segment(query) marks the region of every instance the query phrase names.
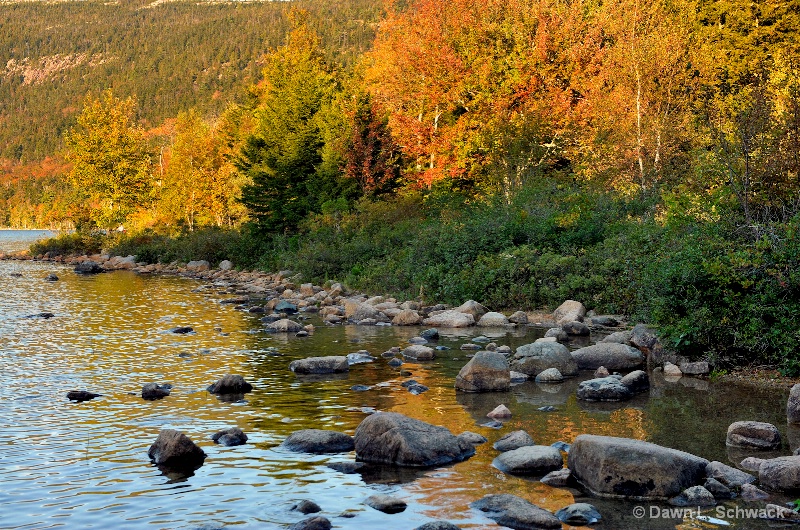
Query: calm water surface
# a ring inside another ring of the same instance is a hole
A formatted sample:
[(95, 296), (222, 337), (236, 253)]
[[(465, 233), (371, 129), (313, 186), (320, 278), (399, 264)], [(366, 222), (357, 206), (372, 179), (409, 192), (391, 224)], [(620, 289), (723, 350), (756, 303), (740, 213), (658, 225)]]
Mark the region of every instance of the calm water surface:
[[(337, 529), (411, 529), (432, 519), (447, 519), (464, 528), (498, 528), (494, 523), (466, 505), (489, 493), (514, 493), (552, 511), (575, 501), (571, 491), (551, 488), (535, 480), (508, 476), (491, 467), (494, 440), (513, 430), (526, 429), (539, 444), (569, 442), (583, 432), (640, 438), (730, 464), (743, 456), (727, 452), (724, 442), (728, 424), (744, 419), (772, 422), (781, 429), (785, 442), (781, 454), (788, 454), (800, 441), (800, 435), (785, 428), (786, 392), (746, 389), (687, 379), (670, 384), (653, 374), (651, 392), (625, 404), (587, 404), (575, 400), (576, 379), (557, 386), (517, 385), (509, 393), (465, 394), (454, 392), (453, 379), (468, 358), (458, 347), (481, 333), (513, 348), (534, 341), (543, 331), (535, 328), (512, 331), (462, 330), (443, 333), (439, 344), (452, 347), (434, 361), (391, 368), (384, 359), (352, 367), (348, 376), (310, 381), (295, 377), (287, 368), (291, 360), (309, 356), (346, 354), (364, 349), (377, 356), (390, 347), (404, 345), (420, 328), (325, 326), (311, 317), (318, 330), (307, 339), (266, 334), (257, 316), (219, 302), (231, 296), (224, 288), (173, 277), (151, 277), (122, 272), (83, 277), (52, 263), (0, 261), (0, 417), (4, 435), (0, 441), (0, 528), (242, 528), (285, 528), (303, 517), (289, 509), (300, 499), (314, 499)], [(370, 410), (400, 412), (460, 432), (471, 430), (489, 438), (472, 459), (449, 467), (416, 472), (387, 469), (347, 475), (328, 469), (327, 463), (352, 460), (353, 454), (317, 456), (291, 453), (278, 447), (288, 434), (307, 427), (340, 430), (351, 434)], [(204, 465), (188, 478), (164, 476), (148, 459), (147, 450), (162, 428), (180, 429), (209, 454)], [(605, 517), (599, 528), (701, 528), (694, 520), (633, 518), (634, 504), (591, 499)], [(241, 402), (222, 402), (204, 389), (227, 373), (243, 375), (256, 389)], [(364, 498), (377, 492), (398, 495), (410, 504), (403, 514), (387, 515), (362, 505)], [(248, 445), (227, 448), (214, 445), (209, 436), (233, 425), (242, 428), (249, 436)], [(0, 231), (0, 251), (22, 249), (41, 234)], [(139, 392), (147, 382), (173, 383), (172, 395), (158, 402), (143, 401)], [(502, 402), (515, 414), (500, 430), (484, 427), (486, 413)], [(81, 404), (67, 401), (66, 392), (80, 389), (102, 393), (101, 397)], [(431, 389), (415, 397), (400, 384), (411, 377)], [(733, 528), (767, 528), (767, 523), (731, 518)], [(170, 328), (191, 325), (196, 333), (176, 336)], [(355, 384), (374, 385), (366, 393), (349, 390)], [(52, 319), (25, 318), (46, 311), (56, 314)], [(42, 280), (51, 271), (59, 276), (57, 283)], [(558, 410), (547, 413), (536, 410), (548, 404)], [(760, 507), (730, 502), (729, 507)]]

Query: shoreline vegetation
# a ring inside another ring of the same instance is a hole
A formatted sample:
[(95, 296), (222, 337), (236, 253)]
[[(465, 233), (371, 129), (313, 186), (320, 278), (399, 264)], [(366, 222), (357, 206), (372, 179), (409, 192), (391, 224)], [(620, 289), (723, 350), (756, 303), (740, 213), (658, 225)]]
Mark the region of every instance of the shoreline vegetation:
[[(28, 112), (15, 112), (20, 139), (49, 136), (45, 157), (25, 143), (0, 145), (0, 224), (75, 227), (75, 233), (34, 245), (32, 255), (66, 256), (107, 253), (150, 265), (229, 260), (240, 270), (295, 271), (308, 283), (340, 282), (353, 290), (452, 305), (475, 299), (495, 310), (526, 308), (551, 310), (566, 300), (578, 300), (599, 314), (619, 314), (655, 327), (666, 350), (689, 360), (707, 360), (718, 374), (740, 367), (777, 370), (784, 376), (800, 376), (800, 237), (800, 41), (795, 11), (784, 2), (768, 1), (753, 9), (742, 1), (654, 2), (645, 9), (626, 1), (591, 4), (520, 0), (486, 4), (472, 0), (416, 0), (379, 4), (366, 0), (344, 0), (322, 4), (308, 0), (292, 6), (239, 6), (235, 18), (224, 16), (234, 6), (163, 3), (141, 11), (138, 1), (123, 3), (125, 15), (137, 20), (183, 21), (181, 42), (147, 56), (178, 80), (195, 79), (190, 94), (161, 97), (169, 85), (150, 75), (135, 77), (104, 56), (115, 47), (94, 50), (62, 80), (45, 76), (35, 83), (24, 73), (54, 52), (43, 41), (23, 50), (14, 39), (9, 65), (18, 65), (9, 96), (24, 97), (75, 82), (86, 92), (58, 105), (59, 126), (27, 130)], [(87, 27), (82, 18), (108, 8), (91, 2), (38, 6), (16, 6), (9, 11), (16, 33), (43, 34), (38, 25), (58, 27), (53, 45), (70, 42)], [(212, 54), (214, 29), (254, 37), (223, 57)], [(190, 50), (199, 78), (168, 66), (185, 61), (171, 48)], [(269, 11), (269, 24), (254, 23), (249, 14)], [(130, 42), (148, 42), (147, 35), (136, 33)]]
[[(798, 297), (787, 296), (793, 289), (775, 271), (794, 273), (800, 253), (794, 237), (772, 237), (745, 246), (717, 225), (706, 227), (665, 225), (643, 216), (632, 217), (629, 204), (611, 204), (606, 196), (595, 196), (595, 203), (583, 205), (571, 226), (559, 222), (575, 196), (585, 201), (590, 194), (551, 189), (549, 204), (530, 196), (527, 206), (539, 208), (538, 216), (524, 216), (526, 204), (485, 203), (478, 205), (451, 203), (432, 206), (421, 200), (363, 201), (354, 211), (312, 216), (300, 233), (266, 238), (240, 230), (204, 229), (174, 237), (150, 233), (66, 234), (33, 244), (27, 257), (70, 263), (100, 256), (131, 256), (123, 266), (142, 272), (184, 273), (209, 280), (216, 274), (187, 271), (184, 264), (204, 260), (212, 270), (228, 259), (235, 270), (218, 274), (266, 277), (278, 271), (290, 271), (304, 282), (324, 286), (339, 281), (350, 290), (431, 305), (443, 303), (454, 307), (468, 300), (476, 300), (491, 310), (508, 313), (519, 310), (547, 315), (565, 300), (579, 300), (593, 313), (622, 315), (631, 323), (644, 322), (656, 329), (664, 350), (680, 359), (709, 361), (713, 377), (734, 382), (787, 385), (798, 375), (798, 358), (793, 346), (799, 338), (792, 315), (797, 314)], [(790, 222), (782, 227), (788, 236), (795, 227)]]

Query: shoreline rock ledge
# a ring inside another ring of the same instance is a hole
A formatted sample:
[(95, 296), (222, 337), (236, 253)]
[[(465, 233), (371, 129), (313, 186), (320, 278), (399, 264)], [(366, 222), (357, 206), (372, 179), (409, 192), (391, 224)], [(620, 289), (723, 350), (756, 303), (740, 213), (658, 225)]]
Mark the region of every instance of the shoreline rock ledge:
[(448, 429), (411, 418), (399, 413), (389, 412), (379, 412), (365, 418), (357, 428), (353, 437), (357, 460), (370, 463), (415, 467), (432, 467), (466, 460), (475, 454), (475, 447), (462, 437), (455, 436)]
[(568, 466), (575, 478), (592, 493), (601, 497), (640, 500), (667, 500), (704, 481), (708, 460), (688, 453), (639, 440), (597, 435), (580, 435), (575, 440), (568, 455)]

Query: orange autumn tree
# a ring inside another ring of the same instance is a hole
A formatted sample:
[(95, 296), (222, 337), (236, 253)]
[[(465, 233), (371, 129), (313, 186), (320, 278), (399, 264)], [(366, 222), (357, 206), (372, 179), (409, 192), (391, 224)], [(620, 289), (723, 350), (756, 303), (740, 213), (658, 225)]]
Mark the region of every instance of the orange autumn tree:
[[(583, 55), (583, 50), (595, 48), (583, 46), (586, 33), (581, 12), (568, 6), (533, 0), (414, 0), (403, 10), (392, 4), (378, 34), (373, 51), (367, 56), (366, 85), (377, 105), (387, 114), (394, 139), (410, 163), (407, 174), (412, 183), (424, 186), (443, 179), (449, 179), (472, 186), (511, 187), (522, 172), (547, 166), (557, 158), (570, 121), (569, 117), (580, 103), (572, 89), (572, 77), (586, 68), (592, 59)], [(491, 164), (509, 169), (496, 181), (487, 169)], [(519, 136), (527, 139), (522, 146), (508, 140)]]

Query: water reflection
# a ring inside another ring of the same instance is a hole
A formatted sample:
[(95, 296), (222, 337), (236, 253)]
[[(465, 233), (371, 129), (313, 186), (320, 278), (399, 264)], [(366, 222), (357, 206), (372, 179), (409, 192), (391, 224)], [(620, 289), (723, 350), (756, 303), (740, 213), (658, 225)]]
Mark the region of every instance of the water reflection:
[[(421, 329), (372, 326), (326, 326), (315, 316), (308, 318), (317, 328), (309, 337), (265, 333), (259, 316), (219, 302), (230, 297), (227, 288), (199, 289), (195, 282), (178, 278), (141, 276), (125, 272), (78, 278), (70, 269), (39, 262), (0, 262), (0, 379), (0, 421), (9, 427), (4, 431), (0, 500), (4, 528), (107, 527), (110, 518), (124, 528), (194, 527), (204, 525), (236, 525), (242, 528), (271, 528), (289, 525), (300, 518), (289, 509), (298, 499), (309, 498), (320, 504), (337, 528), (412, 528), (431, 519), (447, 519), (465, 528), (490, 528), (496, 525), (466, 505), (486, 494), (512, 492), (553, 511), (573, 502), (577, 491), (551, 488), (533, 479), (505, 475), (492, 467), (494, 441), (512, 430), (525, 429), (539, 444), (570, 443), (581, 433), (603, 434), (644, 439), (727, 463), (735, 460), (724, 444), (728, 424), (744, 419), (772, 422), (786, 433), (782, 455), (800, 445), (798, 430), (786, 429), (783, 408), (787, 392), (743, 389), (684, 378), (672, 383), (652, 373), (650, 391), (622, 404), (582, 403), (574, 397), (577, 385), (588, 373), (556, 385), (520, 384), (503, 393), (473, 394), (454, 391), (453, 380), (469, 357), (459, 347), (481, 333), (498, 344), (516, 347), (541, 337), (543, 330), (525, 328), (494, 330), (441, 330), (437, 359), (391, 367), (381, 353), (393, 347), (404, 347)], [(366, 415), (376, 410), (395, 411), (448, 428), (453, 432), (474, 431), (489, 439), (470, 460), (441, 469), (415, 470), (367, 466), (352, 474), (331, 469), (328, 464), (354, 461), (354, 455), (307, 455), (291, 453), (278, 447), (288, 434), (302, 428), (327, 428), (352, 433)], [(202, 467), (183, 477), (151, 466), (146, 451), (163, 427), (183, 431), (209, 454)], [(364, 349), (377, 358), (374, 362), (352, 366), (349, 374), (313, 378), (297, 376), (288, 370), (290, 361), (308, 356), (343, 355)], [(626, 503), (592, 499), (606, 519), (606, 528), (641, 528)], [(398, 494), (410, 503), (403, 515), (389, 516), (363, 506), (362, 501), (376, 491)], [(227, 397), (210, 395), (205, 388), (226, 374), (240, 374), (255, 387), (250, 394)], [(214, 445), (209, 436), (229, 427), (241, 427), (249, 437), (247, 445), (231, 448)], [(171, 394), (156, 402), (141, 400), (141, 385), (155, 381), (174, 384)], [(487, 412), (504, 403), (514, 415), (498, 429), (484, 426)], [(85, 390), (103, 394), (92, 401), (70, 402), (65, 395), (71, 390)], [(412, 378), (430, 389), (416, 396), (401, 384)], [(183, 336), (168, 332), (178, 326), (191, 326), (195, 332)], [(658, 520), (649, 527), (674, 528), (680, 521)], [(26, 314), (53, 312), (51, 319), (25, 319)], [(60, 278), (56, 283), (43, 281), (54, 270)], [(355, 384), (371, 387), (362, 393), (350, 390)]]

